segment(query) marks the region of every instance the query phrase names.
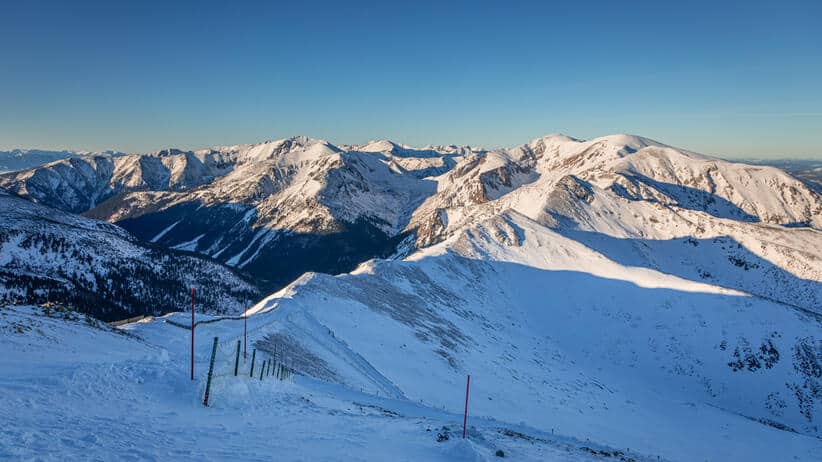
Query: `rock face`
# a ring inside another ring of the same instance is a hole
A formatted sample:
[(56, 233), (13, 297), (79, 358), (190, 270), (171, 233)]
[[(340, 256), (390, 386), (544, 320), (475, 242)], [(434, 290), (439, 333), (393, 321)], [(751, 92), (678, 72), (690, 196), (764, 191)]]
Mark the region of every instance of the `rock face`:
[(260, 295), (256, 288), (229, 268), (195, 255), (144, 244), (118, 226), (81, 217), (0, 193), (0, 303), (25, 303), (60, 302), (105, 320), (120, 319), (140, 314), (159, 314), (186, 309), (190, 288), (195, 287), (198, 311), (229, 314), (238, 313)]
[[(278, 289), (306, 271), (348, 272), (367, 259), (395, 254), (398, 244), (412, 238), (415, 246), (403, 245), (404, 253), (439, 242), (471, 225), (510, 209), (569, 235), (640, 241), (674, 241), (688, 238), (713, 239), (728, 235), (750, 240), (750, 252), (783, 269), (797, 269), (797, 279), (817, 280), (815, 252), (784, 252), (785, 246), (804, 243), (803, 232), (790, 232), (789, 228), (822, 229), (822, 199), (804, 183), (775, 168), (727, 162), (706, 157), (637, 136), (615, 135), (584, 141), (561, 135), (549, 135), (510, 149), (490, 150), (452, 146), (414, 148), (383, 140), (360, 146), (340, 146), (304, 137), (186, 152), (171, 149), (146, 155), (68, 159), (29, 170), (0, 176), (0, 187), (37, 202), (121, 225), (138, 237), (166, 247), (197, 252), (251, 274), (266, 289)], [(709, 279), (722, 272), (701, 267), (693, 269)], [(769, 287), (759, 292), (775, 295), (780, 290)], [(753, 283), (732, 286), (748, 290), (757, 285)]]

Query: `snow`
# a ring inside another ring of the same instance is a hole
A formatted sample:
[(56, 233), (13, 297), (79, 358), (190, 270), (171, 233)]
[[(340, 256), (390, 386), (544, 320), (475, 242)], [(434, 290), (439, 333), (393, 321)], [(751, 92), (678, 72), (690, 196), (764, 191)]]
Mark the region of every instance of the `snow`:
[[(347, 460), (495, 460), (493, 453), (499, 449), (516, 460), (598, 460), (573, 439), (554, 438), (520, 425), (505, 426), (498, 421), (470, 417), (470, 440), (459, 440), (462, 415), (403, 400), (384, 398), (300, 376), (295, 382), (280, 382), (268, 376), (262, 381), (247, 376), (214, 378), (210, 408), (201, 404), (211, 334), (227, 333), (223, 326), (205, 325), (197, 330), (197, 380), (191, 384), (188, 375), (188, 331), (163, 323), (163, 319), (129, 326), (124, 330), (162, 341), (159, 345), (103, 327), (90, 327), (83, 319), (72, 321), (44, 316), (40, 307), (17, 306), (0, 308), (0, 346), (15, 354), (0, 357), (0, 420), (15, 423), (0, 430), (0, 458), (13, 460), (108, 460), (119, 459), (199, 461), (208, 460), (305, 460), (332, 461), (344, 454)], [(542, 438), (536, 443), (502, 433), (503, 428), (510, 434)], [(450, 428), (448, 441), (436, 442), (445, 425)], [(461, 393), (456, 393), (453, 400), (461, 401)], [(24, 326), (19, 334), (14, 326)]]
[[(193, 191), (131, 194), (117, 214), (197, 201), (202, 209), (230, 202), (246, 213), (210, 247), (231, 248), (231, 233), (247, 231), (242, 251), (226, 260), (241, 269), (287, 232), (320, 233), (366, 216), (393, 238), (407, 231), (401, 256), (362, 263), (354, 272), (337, 276), (310, 272), (246, 310), (250, 344), (260, 362), (276, 355), (300, 373), (293, 382), (234, 377), (231, 372), (243, 321), (198, 315), (195, 384), (187, 380), (188, 330), (185, 312), (122, 327), (127, 336), (74, 321), (45, 317), (34, 307), (0, 308), (0, 347), (13, 353), (0, 358), (1, 417), (19, 422), (0, 436), (0, 458), (115, 458), (130, 450), (143, 459), (270, 459), (336, 460), (343, 454), (356, 460), (492, 460), (498, 447), (514, 460), (600, 460), (595, 451), (621, 452), (635, 460), (817, 460), (822, 451), (820, 378), (817, 373), (822, 361), (822, 206), (819, 195), (780, 170), (718, 161), (634, 135), (617, 134), (586, 141), (553, 134), (510, 149), (485, 150), (454, 146), (417, 149), (385, 140), (361, 146), (339, 146), (305, 137), (164, 155), (155, 175), (142, 159), (119, 158), (117, 183), (133, 187), (168, 176), (182, 188), (205, 182)], [(56, 191), (107, 166), (78, 161), (72, 171), (62, 162), (42, 171), (42, 179)], [(201, 407), (208, 353), (213, 336), (220, 339), (210, 408)], [(472, 375), (470, 440), (454, 438), (460, 427), (466, 374)], [(27, 258), (16, 236), (5, 243), (18, 261)], [(204, 234), (177, 246), (193, 251)], [(70, 266), (45, 248), (42, 258)], [(435, 441), (444, 426), (450, 427), (449, 441)], [(173, 222), (154, 238), (158, 240), (176, 226)]]
[[(286, 361), (300, 371), (324, 363), (331, 375), (321, 379), (298, 375), (293, 383), (247, 377), (248, 363), (241, 365), (242, 378), (232, 376), (235, 346), (242, 333), (242, 320), (225, 320), (196, 326), (196, 383), (188, 382), (189, 331), (169, 323), (189, 324), (189, 314), (178, 313), (113, 329), (90, 326), (82, 317), (71, 321), (34, 307), (0, 307), (0, 348), (9, 353), (0, 358), (0, 419), (17, 424), (0, 432), (0, 457), (57, 460), (84, 458), (112, 459), (128, 453), (144, 459), (207, 460), (262, 460), (274, 453), (285, 459), (336, 460), (342, 453), (355, 460), (491, 460), (497, 448), (516, 460), (599, 460), (586, 449), (620, 451), (638, 460), (813, 460), (822, 448), (817, 432), (800, 414), (788, 385), (800, 379), (790, 354), (796, 341), (821, 337), (820, 324), (792, 308), (718, 287), (643, 268), (623, 265), (512, 210), (400, 261), (374, 261), (343, 277), (309, 274), (248, 310), (249, 347), (258, 346), (257, 363), (269, 358), (257, 343), (274, 338), (305, 356), (287, 356)], [(782, 354), (770, 369), (732, 371), (733, 351), (750, 344), (754, 352), (765, 338)], [(201, 404), (212, 337), (220, 338), (209, 409)], [(472, 374), (469, 441), (459, 440), (465, 374)], [(757, 421), (772, 420), (795, 430), (795, 434)], [(444, 426), (451, 429), (448, 442), (435, 441)], [(198, 313), (197, 322), (218, 319)], [(769, 411), (768, 402), (782, 403)]]
[(161, 238), (174, 228), (177, 224), (179, 224), (181, 220), (178, 220), (165, 228), (156, 235), (149, 241), (153, 243), (154, 243), (158, 242)]
[[(694, 235), (704, 226), (701, 217), (687, 225), (679, 217), (683, 210), (704, 212), (715, 217), (757, 223), (822, 228), (822, 202), (807, 186), (777, 169), (719, 161), (637, 135), (614, 134), (585, 141), (554, 133), (515, 147), (487, 150), (465, 146), (433, 146), (418, 148), (387, 140), (347, 146), (301, 136), (253, 144), (214, 147), (193, 152), (168, 149), (160, 155), (122, 156), (109, 160), (60, 161), (50, 165), (0, 178), (0, 186), (72, 212), (81, 212), (120, 192), (115, 202), (89, 212), (96, 218), (117, 221), (170, 209), (178, 205), (197, 203), (201, 214), (225, 204), (237, 204), (256, 211), (245, 223), (229, 230), (205, 229), (210, 242), (221, 244), (197, 250), (237, 265), (244, 260), (235, 254), (215, 253), (218, 249), (247, 247), (256, 228), (323, 234), (364, 218), (392, 238), (404, 232), (416, 232), (418, 247), (436, 243), (478, 222), (510, 208), (538, 221), (558, 210), (548, 200), (571, 177), (596, 187), (596, 203), (612, 203), (618, 199), (665, 207), (665, 211), (623, 203), (617, 209), (629, 210), (647, 220), (633, 229), (621, 220), (633, 220), (624, 213), (619, 220), (591, 217), (617, 236), (647, 231), (649, 220), (663, 214), (663, 221), (679, 221), (680, 233), (666, 238)], [(166, 228), (181, 218), (176, 213), (169, 213)], [(169, 244), (191, 241), (195, 236), (185, 235)], [(448, 217), (444, 227), (436, 223), (437, 217)], [(266, 246), (280, 246), (279, 240), (270, 240)], [(589, 211), (595, 217), (602, 210)]]
[(204, 233), (197, 236), (193, 239), (173, 246), (172, 248), (177, 250), (194, 251), (197, 249), (198, 244), (199, 240), (205, 236), (205, 233)]
[(363, 146), (359, 147), (358, 146), (358, 150), (365, 152), (390, 152), (395, 149), (400, 148), (397, 144), (389, 140), (378, 140), (376, 141), (372, 141)]
[[(254, 236), (248, 245), (241, 251), (226, 261), (226, 264), (232, 266), (237, 266), (240, 262), (240, 260), (254, 245), (259, 240), (264, 236), (269, 236), (272, 234), (272, 230), (265, 228), (261, 228), (256, 231)], [(239, 266), (241, 267), (246, 264), (250, 261), (250, 258), (243, 261), (243, 264)], [(271, 237), (266, 237), (266, 239), (271, 239)], [(256, 255), (256, 251), (255, 253), (252, 255)], [(258, 248), (257, 252), (260, 250)]]
[[(36, 453), (48, 460), (76, 456), (110, 458), (130, 450), (145, 458), (173, 457), (180, 460), (261, 459), (277, 454), (286, 459), (334, 460), (342, 453), (353, 459), (490, 460), (497, 448), (516, 460), (598, 460), (586, 449), (620, 451), (638, 460), (815, 460), (822, 446), (815, 424), (802, 415), (790, 387), (803, 379), (791, 352), (806, 339), (822, 338), (821, 323), (793, 308), (733, 291), (644, 268), (623, 265), (516, 212), (507, 212), (401, 261), (372, 261), (347, 276), (307, 275), (248, 310), (249, 346), (258, 348), (257, 363), (270, 357), (261, 346), (272, 341), (298, 355), (285, 355), (285, 361), (299, 370), (326, 370), (324, 378), (298, 376), (293, 383), (247, 377), (248, 364), (241, 365), (242, 378), (232, 374), (236, 341), (242, 337), (242, 319), (200, 324), (196, 330), (196, 382), (187, 383), (189, 332), (170, 323), (188, 324), (188, 314), (180, 313), (122, 327), (131, 337), (37, 316), (35, 308), (3, 308), (0, 322), (5, 330), (31, 323), (32, 330), (0, 336), (3, 349), (14, 353), (0, 358), (4, 393), (0, 416), (19, 423), (0, 435), (7, 457), (24, 457)], [(781, 354), (773, 364), (733, 371), (734, 351), (758, 353), (760, 345), (772, 345)], [(220, 337), (210, 408), (200, 406), (212, 337)], [(458, 441), (465, 375), (472, 374), (469, 441)], [(435, 441), (443, 426), (451, 428), (449, 441)], [(768, 420), (793, 429), (789, 432), (764, 423)], [(217, 319), (198, 314), (198, 322)]]
[[(241, 262), (238, 266), (239, 268), (243, 268), (254, 260), (265, 247), (267, 244), (278, 237), (279, 232), (275, 231), (269, 231), (263, 235), (265, 236), (257, 246), (256, 250), (249, 256)], [(252, 242), (256, 241), (256, 237)], [(246, 252), (247, 250), (243, 251)]]
[(223, 266), (195, 257), (176, 254), (154, 246), (146, 246), (121, 228), (111, 224), (56, 210), (0, 192), (0, 288), (0, 303), (30, 299), (32, 291), (42, 300), (72, 302), (59, 299), (69, 293), (86, 309), (99, 315), (116, 316), (121, 313), (112, 313), (112, 307), (121, 307), (123, 317), (129, 317), (129, 313), (151, 312), (168, 303), (171, 292), (157, 290), (149, 286), (151, 279), (165, 281), (184, 293), (193, 285), (208, 284), (203, 296), (213, 304), (209, 309), (235, 312), (257, 294), (257, 290)]
[(125, 154), (121, 152), (111, 151), (100, 151), (96, 152), (86, 151), (64, 150), (58, 151), (34, 149), (14, 149), (9, 151), (0, 151), (0, 174), (28, 169), (41, 165), (61, 160), (67, 158), (83, 157), (106, 156), (120, 156)]
[[(694, 282), (642, 268), (624, 267), (521, 216), (510, 214), (465, 231), (458, 237), (413, 255), (404, 262), (374, 262), (347, 276), (332, 278), (321, 275), (307, 276), (248, 311), (273, 320), (269, 328), (289, 335), (333, 368), (337, 382), (383, 394), (395, 386), (409, 399), (458, 412), (459, 405), (443, 398), (449, 390), (458, 389), (467, 372), (475, 376), (475, 414), (598, 442), (611, 447), (627, 448), (673, 460), (768, 460), (783, 459), (812, 460), (821, 446), (816, 427), (803, 418), (787, 384), (801, 379), (792, 366), (789, 353), (800, 338), (820, 338), (820, 325), (789, 307), (714, 286)], [(735, 373), (730, 366), (733, 351), (749, 343), (755, 350), (763, 339), (770, 339), (783, 356), (774, 367)], [(780, 421), (800, 432), (795, 434), (762, 424), (755, 419)], [(784, 402), (778, 416), (770, 414), (765, 405), (774, 395)], [(371, 366), (370, 373), (355, 365), (363, 361)]]

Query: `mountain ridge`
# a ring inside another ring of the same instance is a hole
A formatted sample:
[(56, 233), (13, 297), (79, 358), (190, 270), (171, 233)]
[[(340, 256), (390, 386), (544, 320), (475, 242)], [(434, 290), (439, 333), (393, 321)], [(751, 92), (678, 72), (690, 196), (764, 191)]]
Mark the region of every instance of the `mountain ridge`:
[[(511, 148), (484, 149), (465, 146), (413, 147), (383, 139), (360, 145), (339, 145), (305, 136), (188, 151), (169, 149), (151, 154), (65, 160), (21, 172), (0, 176), (0, 187), (42, 203), (121, 225), (147, 242), (194, 251), (249, 272), (267, 289), (275, 290), (306, 271), (345, 273), (367, 259), (393, 255), (399, 244), (413, 238), (413, 248), (427, 247), (472, 224), (509, 208), (568, 234), (575, 229), (599, 232), (621, 238), (674, 239), (711, 234), (711, 227), (748, 229), (742, 223), (769, 223), (788, 228), (806, 226), (822, 230), (822, 202), (818, 193), (778, 169), (727, 162), (674, 147), (638, 135), (616, 134), (582, 141), (562, 134), (550, 134)], [(336, 263), (327, 259), (329, 248), (340, 258)], [(295, 264), (284, 269), (282, 259), (293, 260)], [(806, 258), (796, 265), (813, 266)]]
[[(813, 460), (820, 450), (822, 403), (822, 202), (817, 192), (779, 169), (721, 161), (633, 135), (611, 135), (586, 141), (550, 134), (513, 148), (490, 149), (452, 146), (419, 149), (384, 141), (351, 147), (303, 137), (188, 152), (169, 150), (158, 155), (70, 160), (0, 177), (0, 185), (35, 200), (83, 210), (84, 217), (19, 198), (20, 206), (6, 206), (1, 257), (15, 256), (14, 266), (0, 261), (0, 292), (14, 290), (37, 272), (51, 271), (51, 284), (87, 285), (110, 279), (117, 288), (139, 286), (131, 273), (166, 291), (162, 283), (125, 257), (135, 254), (144, 266), (158, 260), (180, 284), (167, 291), (169, 308), (188, 300), (186, 286), (197, 285), (246, 307), (244, 318), (210, 318), (197, 329), (198, 370), (205, 371), (213, 337), (220, 337), (212, 391), (217, 406), (249, 405), (248, 382), (268, 386), (269, 380), (235, 378), (236, 342), (246, 333), (257, 358), (279, 358), (297, 373), (295, 398), (305, 403), (312, 387), (359, 394), (348, 408), (375, 394), (389, 410), (410, 403), (462, 418), (466, 374), (471, 376), (471, 415), (493, 427), (517, 425), (535, 434), (567, 439), (598, 458), (592, 447), (621, 448), (606, 455), (645, 454), (645, 459), (696, 460)], [(185, 311), (122, 327), (168, 353), (151, 367), (188, 370), (189, 344), (180, 340), (180, 326), (191, 319)], [(78, 267), (111, 271), (88, 280), (64, 270)], [(231, 268), (250, 274), (261, 291), (249, 292)], [(42, 226), (63, 239), (39, 238)], [(31, 211), (24, 221), (14, 215), (16, 209)], [(271, 293), (252, 305), (242, 300)], [(223, 306), (206, 300), (197, 306)], [(169, 260), (180, 255), (196, 260)]]

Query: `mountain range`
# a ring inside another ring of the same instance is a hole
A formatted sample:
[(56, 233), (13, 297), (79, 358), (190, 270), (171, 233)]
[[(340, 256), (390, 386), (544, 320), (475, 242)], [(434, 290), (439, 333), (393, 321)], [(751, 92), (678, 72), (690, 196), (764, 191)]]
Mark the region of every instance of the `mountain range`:
[[(418, 149), (383, 140), (360, 145), (337, 146), (322, 140), (298, 137), (255, 144), (210, 148), (191, 152), (169, 149), (145, 155), (93, 156), (66, 159), (0, 177), (0, 188), (50, 207), (117, 224), (143, 240), (169, 248), (199, 253), (249, 274), (262, 290), (277, 290), (307, 271), (342, 273), (371, 258), (401, 254), (436, 243), (471, 224), (510, 208), (563, 233), (594, 240), (601, 234), (624, 242), (637, 239), (659, 241), (690, 237), (698, 239), (750, 234), (751, 228), (766, 225), (768, 239), (756, 252), (775, 252), (803, 233), (787, 233), (789, 227), (821, 228), (822, 216), (819, 194), (800, 181), (775, 168), (732, 163), (700, 156), (637, 136), (617, 135), (582, 141), (560, 135), (550, 135), (510, 149), (485, 150), (466, 146), (434, 146)], [(790, 255), (791, 265), (809, 265), (807, 258)], [(706, 276), (725, 272), (694, 268)], [(765, 292), (773, 294), (780, 290), (768, 287)]]
[(21, 149), (15, 149), (7, 151), (0, 151), (0, 174), (15, 171), (23, 170), (35, 167), (47, 163), (69, 158), (92, 156), (115, 156), (124, 155), (124, 153), (116, 151), (99, 151), (95, 152), (89, 151), (59, 150)]
[[(812, 183), (774, 167), (718, 160), (639, 136), (619, 134), (584, 141), (555, 133), (505, 150), (457, 146), (412, 147), (385, 140), (350, 146), (304, 137), (191, 151), (168, 149), (142, 155), (83, 155), (0, 175), (0, 298), (14, 305), (62, 300), (108, 320), (135, 314), (171, 314), (122, 329), (165, 352), (155, 362), (150, 355), (130, 372), (157, 384), (154, 397), (166, 406), (189, 406), (193, 397), (177, 398), (183, 385), (164, 371), (188, 365), (188, 340), (180, 337), (190, 286), (202, 294), (198, 308), (208, 322), (197, 327), (197, 352), (211, 352), (211, 338), (222, 340), (215, 367), (214, 392), (219, 414), (268, 412), (243, 404), (257, 385), (241, 384), (232, 372), (245, 322), (224, 314), (247, 314), (249, 348), (262, 357), (285, 357), (301, 378), (289, 392), (299, 396), (273, 406), (284, 412), (317, 412), (320, 426), (378, 396), (380, 428), (393, 427), (398, 418), (412, 434), (461, 411), (466, 374), (472, 376), (472, 413), (478, 417), (468, 460), (485, 460), (501, 433), (552, 448), (574, 446), (568, 460), (589, 460), (601, 452), (622, 460), (814, 460), (822, 446), (822, 198)], [(111, 341), (117, 357), (129, 358), (128, 340)], [(14, 308), (13, 319), (29, 319), (32, 308)], [(198, 370), (204, 370), (209, 356), (197, 353)], [(303, 433), (288, 436), (311, 446)], [(88, 336), (71, 326), (71, 336)], [(524, 450), (523, 459), (541, 458)]]

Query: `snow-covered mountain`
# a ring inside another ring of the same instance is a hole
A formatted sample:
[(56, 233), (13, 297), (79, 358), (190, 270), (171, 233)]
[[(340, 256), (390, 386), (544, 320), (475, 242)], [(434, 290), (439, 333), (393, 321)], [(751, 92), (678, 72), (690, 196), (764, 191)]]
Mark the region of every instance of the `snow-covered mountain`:
[(617, 135), (584, 142), (553, 134), (499, 155), (481, 157), (464, 170), (459, 166), (441, 177), (439, 190), (416, 210), (407, 229), (415, 232), (418, 245), (423, 247), (442, 240), (488, 218), (513, 210), (603, 253), (615, 260), (749, 292), (806, 308), (819, 309), (822, 299), (818, 283), (822, 278), (822, 259), (819, 230), (822, 226), (822, 197), (799, 181), (774, 168), (731, 163), (682, 151), (639, 137)]
[[(652, 203), (663, 214), (690, 210), (737, 221), (767, 223), (789, 226), (802, 225), (822, 229), (822, 198), (801, 182), (775, 168), (750, 166), (708, 158), (636, 136), (614, 135), (587, 141), (579, 141), (560, 135), (549, 135), (513, 149), (494, 152), (466, 161), (438, 179), (438, 192), (418, 208), (409, 228), (425, 228), (428, 232), (418, 234), (418, 239), (426, 243), (434, 242), (448, 234), (448, 229), (459, 229), (467, 222), (476, 221), (505, 208), (512, 208), (541, 221), (554, 212), (549, 202), (551, 195), (561, 194), (571, 183), (592, 184), (612, 197), (623, 199), (620, 206), (636, 203)], [(602, 219), (598, 225), (627, 228), (620, 220)]]
[[(372, 261), (349, 275), (335, 277), (311, 273), (252, 308), (257, 348), (300, 353), (294, 364), (302, 373), (352, 388), (459, 412), (460, 404), (453, 396), (471, 373), (473, 414), (523, 425), (672, 460), (807, 460), (822, 447), (819, 421), (822, 410), (822, 315), (715, 285), (616, 261), (600, 251), (559, 233), (515, 211), (508, 211), (459, 231), (441, 243), (414, 253), (402, 261)], [(686, 243), (680, 249), (685, 256), (691, 245)], [(809, 242), (819, 247), (822, 237)], [(811, 290), (821, 288), (818, 278)]]
[(435, 192), (435, 182), (423, 178), (431, 173), (446, 170), (465, 154), (468, 148), (444, 147), (416, 151), (387, 143), (385, 152), (379, 151), (381, 142), (344, 150), (322, 140), (299, 137), (250, 145), (221, 147), (192, 152), (164, 151), (150, 155), (113, 158), (72, 159), (1, 177), (0, 187), (45, 204), (119, 224), (141, 238), (172, 248), (196, 251), (253, 274), (261, 284), (278, 289), (309, 269), (337, 273), (351, 270), (365, 259), (393, 254), (412, 211), (427, 196)]
[[(117, 342), (115, 358), (97, 358), (77, 376), (55, 380), (91, 388), (117, 406), (134, 410), (145, 419), (167, 416), (175, 429), (168, 438), (148, 430), (143, 435), (147, 457), (168, 455), (156, 440), (173, 439), (185, 454), (207, 457), (181, 424), (201, 399), (214, 336), (220, 339), (213, 383), (214, 407), (196, 413), (214, 433), (244, 434), (241, 421), (270, 433), (270, 421), (293, 423), (263, 451), (370, 447), (345, 427), (362, 424), (418, 459), (489, 460), (502, 447), (517, 460), (817, 460), (822, 443), (822, 198), (804, 183), (776, 168), (721, 161), (633, 135), (613, 135), (586, 141), (553, 134), (507, 150), (435, 145), (419, 149), (384, 140), (351, 147), (303, 137), (188, 152), (170, 150), (149, 155), (64, 161), (0, 177), (0, 185), (30, 199), (111, 222), (156, 245), (203, 254), (253, 274), (259, 284), (282, 288), (247, 310), (249, 345), (259, 358), (280, 358), (300, 374), (293, 388), (233, 374), (244, 321), (212, 318), (197, 327), (197, 387), (187, 385), (188, 338), (172, 321), (189, 316), (183, 313), (123, 327), (160, 353), (129, 360), (129, 346)], [(99, 227), (142, 252), (149, 249), (116, 226), (56, 212), (57, 220), (27, 201), (15, 199), (33, 210), (25, 220), (5, 219), (27, 229), (75, 219), (85, 224), (67, 242), (98, 242)], [(70, 419), (74, 403), (54, 405), (20, 384), (31, 378), (16, 371), (9, 383), (18, 389), (3, 415), (37, 402)], [(471, 443), (446, 442), (461, 421), (466, 375), (471, 373)], [(141, 407), (108, 389), (146, 382), (151, 404)], [(15, 325), (0, 320), (0, 328), (38, 322), (35, 308), (12, 307)], [(232, 276), (216, 272), (201, 283), (222, 284)], [(361, 459), (385, 459), (389, 453), (378, 447)], [(20, 341), (3, 347), (31, 356)], [(111, 431), (122, 435), (130, 425), (116, 421)], [(109, 371), (122, 369), (122, 377), (100, 380)], [(71, 253), (61, 265), (87, 261)], [(16, 440), (16, 434), (0, 434), (0, 442)], [(335, 459), (334, 454), (316, 452), (317, 459)], [(103, 446), (121, 444), (108, 436)], [(81, 418), (90, 427), (97, 417)]]
[[(803, 244), (788, 227), (822, 228), (822, 202), (818, 193), (778, 169), (734, 163), (708, 158), (637, 136), (615, 135), (584, 141), (560, 135), (550, 135), (507, 150), (435, 145), (419, 149), (384, 140), (345, 146), (303, 137), (185, 152), (170, 149), (147, 155), (66, 160), (18, 173), (0, 176), (0, 187), (45, 204), (119, 224), (142, 239), (172, 248), (196, 251), (252, 274), (260, 284), (276, 290), (306, 271), (347, 272), (366, 259), (432, 245), (474, 223), (511, 208), (568, 236), (570, 232), (596, 240), (598, 234), (635, 243), (662, 242), (692, 238), (704, 240), (730, 235), (737, 240), (761, 237), (750, 230), (766, 229), (767, 242), (758, 242), (752, 252), (778, 266), (814, 267), (814, 258), (781, 251), (779, 246)], [(708, 278), (720, 272), (693, 263), (691, 271)], [(798, 278), (814, 280), (816, 273), (798, 269)], [(768, 287), (761, 291), (763, 295), (792, 290)], [(772, 254), (787, 254), (774, 263)], [(692, 253), (704, 256), (704, 246)]]
[(26, 303), (59, 302), (106, 320), (120, 319), (139, 314), (160, 314), (185, 308), (191, 286), (197, 290), (196, 298), (201, 311), (230, 314), (236, 313), (260, 295), (255, 287), (230, 269), (201, 257), (142, 243), (120, 227), (57, 210), (0, 192), (0, 303)]
[(810, 187), (816, 191), (822, 194), (822, 159), (759, 159), (755, 160), (743, 160), (743, 162), (759, 165), (766, 165), (775, 167), (783, 170), (803, 181)]
[(224, 172), (225, 166), (219, 155), (214, 156), (206, 155), (198, 156), (191, 153), (169, 149), (146, 155), (90, 155), (79, 157), (72, 157), (48, 163), (32, 169), (0, 175), (0, 186), (13, 193), (65, 211), (79, 213), (90, 209), (112, 196), (136, 190), (182, 190), (203, 183)]
[(64, 159), (70, 158), (94, 156), (117, 156), (124, 155), (124, 153), (113, 151), (94, 152), (88, 151), (76, 151), (66, 150), (56, 151), (33, 149), (14, 149), (9, 151), (0, 151), (0, 174), (10, 172), (28, 169), (44, 164)]

